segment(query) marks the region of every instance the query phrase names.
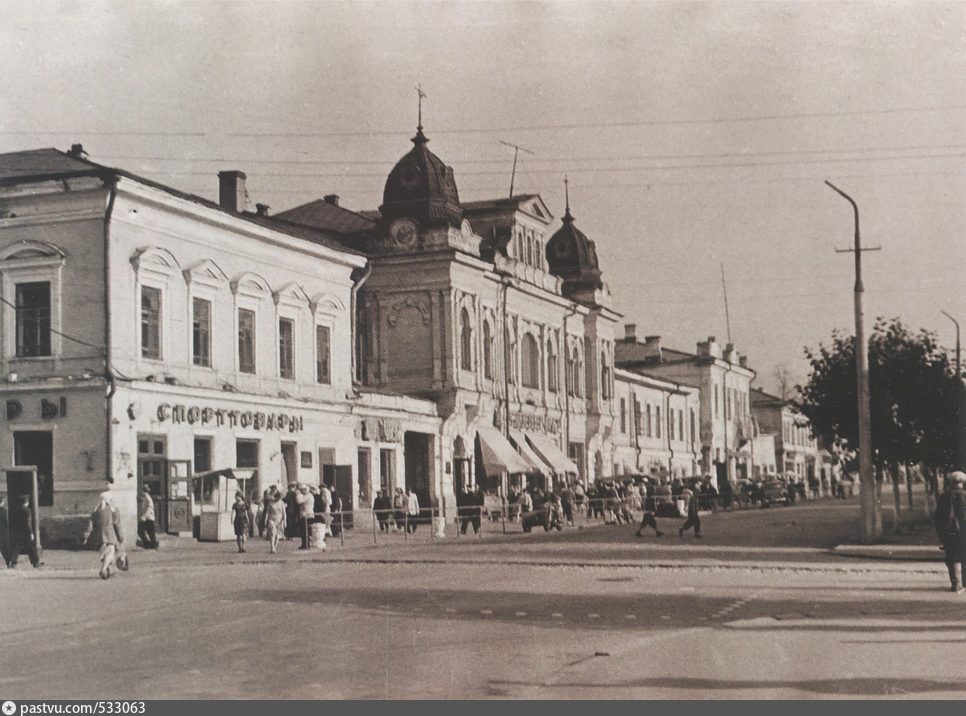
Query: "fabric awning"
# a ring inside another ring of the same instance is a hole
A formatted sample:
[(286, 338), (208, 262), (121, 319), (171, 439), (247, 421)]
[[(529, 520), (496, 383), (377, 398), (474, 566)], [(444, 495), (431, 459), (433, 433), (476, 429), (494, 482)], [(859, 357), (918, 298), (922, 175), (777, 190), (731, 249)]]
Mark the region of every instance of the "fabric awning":
[(542, 459), (559, 475), (563, 475), (567, 473), (579, 474), (579, 471), (575, 463), (566, 456), (556, 445), (553, 441), (544, 436), (530, 433), (526, 433), (526, 439)]
[(529, 465), (513, 447), (499, 430), (491, 426), (480, 426), (477, 433), (480, 443), (484, 469), (488, 475), (497, 475), (501, 473), (525, 473), (531, 470)]
[(511, 429), (509, 432), (510, 438), (515, 445), (522, 458), (531, 465), (530, 472), (537, 472), (548, 475), (552, 473), (553, 469), (543, 461), (539, 455), (528, 444), (524, 435), (521, 431)]

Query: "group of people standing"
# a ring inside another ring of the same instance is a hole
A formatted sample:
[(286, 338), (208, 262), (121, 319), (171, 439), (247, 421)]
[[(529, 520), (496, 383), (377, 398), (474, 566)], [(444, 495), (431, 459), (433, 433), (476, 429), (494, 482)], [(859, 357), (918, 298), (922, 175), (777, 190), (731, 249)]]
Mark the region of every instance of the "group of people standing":
[(284, 495), (275, 484), (266, 489), (259, 498), (258, 492), (253, 492), (251, 499), (246, 499), (243, 493), (237, 492), (232, 509), (232, 520), (238, 551), (245, 553), (248, 539), (255, 536), (256, 529), (259, 537), (269, 540), (270, 554), (277, 554), (279, 540), (301, 539), (300, 549), (309, 549), (313, 525), (319, 524), (323, 533), (338, 535), (338, 527), (332, 515), (342, 511), (342, 500), (333, 486), (290, 483)]
[(373, 503), (373, 509), (381, 532), (404, 531), (409, 534), (415, 534), (420, 519), (421, 509), (418, 497), (411, 487), (404, 491), (402, 487), (396, 487), (391, 496), (388, 490), (378, 490)]

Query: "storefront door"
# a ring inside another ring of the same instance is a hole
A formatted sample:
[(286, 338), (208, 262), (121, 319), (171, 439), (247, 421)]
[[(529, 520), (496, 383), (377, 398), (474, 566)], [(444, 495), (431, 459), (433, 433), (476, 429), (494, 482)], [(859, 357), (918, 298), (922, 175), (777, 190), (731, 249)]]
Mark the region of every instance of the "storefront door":
[(167, 513), (167, 501), (168, 487), (166, 477), (166, 440), (164, 436), (158, 435), (138, 435), (138, 495), (147, 484), (155, 503), (156, 527), (158, 531), (166, 532), (168, 528)]
[(410, 432), (405, 432), (404, 443), (406, 474), (406, 486), (414, 491), (421, 507), (430, 507), (430, 486), (429, 463), (430, 436), (425, 434)]

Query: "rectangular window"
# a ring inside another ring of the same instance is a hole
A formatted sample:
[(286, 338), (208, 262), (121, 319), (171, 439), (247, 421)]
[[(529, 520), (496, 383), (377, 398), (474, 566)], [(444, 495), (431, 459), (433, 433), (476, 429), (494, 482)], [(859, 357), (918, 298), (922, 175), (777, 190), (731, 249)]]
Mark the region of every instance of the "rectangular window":
[(330, 355), (330, 330), (327, 326), (316, 325), (316, 365), (317, 383), (326, 385), (331, 384)]
[(627, 428), (626, 401), (623, 397), (620, 400), (620, 425), (621, 433), (627, 433)]
[(294, 379), (294, 321), (285, 318), (279, 320), (278, 324), (279, 336), (279, 374), (281, 378), (288, 379)]
[(651, 404), (646, 404), (646, 437), (653, 437), (652, 412), (652, 408)]
[(192, 333), (192, 345), (193, 353), (192, 357), (194, 365), (206, 367), (211, 367), (211, 301), (194, 297), (193, 302)]
[(661, 438), (662, 436), (662, 423), (661, 408), (659, 405), (656, 409), (656, 418), (655, 422), (656, 428), (656, 437)]
[(194, 472), (197, 473), (207, 472), (211, 470), (211, 448), (212, 442), (210, 438), (194, 438)]
[(720, 417), (720, 389), (718, 385), (714, 385), (714, 412), (716, 418)]
[(395, 484), (395, 451), (392, 449), (380, 449), (380, 489), (385, 493), (392, 490)]
[(696, 438), (696, 416), (693, 407), (690, 412), (690, 440), (693, 442)]
[(685, 440), (684, 429), (684, 410), (678, 410), (678, 440)]
[(144, 285), (141, 290), (141, 357), (152, 359), (161, 359), (161, 316), (162, 304), (161, 289)]
[(238, 439), (236, 442), (236, 462), (235, 467), (249, 469), (257, 469), (258, 463), (259, 441), (250, 439)]
[(238, 354), (239, 372), (254, 374), (256, 370), (255, 349), (255, 335), (256, 321), (254, 311), (246, 309), (238, 309)]
[(16, 357), (35, 357), (51, 355), (51, 298), (49, 281), (16, 284)]

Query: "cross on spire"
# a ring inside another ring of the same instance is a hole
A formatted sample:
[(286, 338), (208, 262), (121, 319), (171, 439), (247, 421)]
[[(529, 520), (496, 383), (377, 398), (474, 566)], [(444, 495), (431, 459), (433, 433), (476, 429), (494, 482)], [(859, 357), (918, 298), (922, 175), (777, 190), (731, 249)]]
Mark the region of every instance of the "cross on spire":
[(564, 178), (565, 190), (565, 214), (563, 218), (564, 222), (570, 221), (574, 221), (570, 210), (569, 197), (569, 179), (566, 174)]
[(415, 87), (418, 97), (418, 122), (417, 129), (422, 130), (422, 100), (428, 96), (421, 90), (421, 83), (418, 83)]

